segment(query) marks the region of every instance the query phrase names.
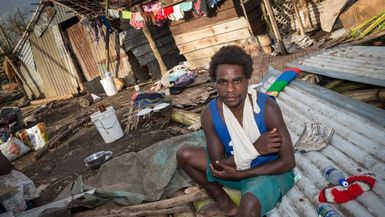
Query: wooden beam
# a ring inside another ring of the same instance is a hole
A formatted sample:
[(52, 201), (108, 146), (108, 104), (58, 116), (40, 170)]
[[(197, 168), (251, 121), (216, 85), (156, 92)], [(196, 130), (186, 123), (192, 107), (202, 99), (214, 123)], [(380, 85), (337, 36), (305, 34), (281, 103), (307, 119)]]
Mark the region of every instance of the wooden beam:
[[(152, 36), (148, 27), (146, 23), (145, 22), (142, 30), (149, 43), (150, 46), (159, 65), (160, 70), (162, 75), (164, 75), (167, 71), (167, 69), (163, 61), (160, 53)], [(142, 12), (143, 11), (142, 7), (138, 6), (137, 5), (136, 9), (138, 12)]]
[(275, 37), (277, 42), (279, 46), (279, 48), (282, 53), (283, 54), (287, 54), (286, 50), (283, 43), (281, 35), (279, 31), (279, 29), (277, 23), (275, 19), (275, 16), (272, 9), (272, 4), (271, 6), (270, 0), (263, 0), (265, 6), (268, 14), (268, 16), (270, 20)]
[(253, 35), (253, 32), (251, 27), (250, 22), (248, 18), (248, 17), (245, 7), (244, 2), (243, 0), (239, 0), (240, 2), (241, 7), (245, 18), (248, 25), (248, 30), (249, 28), (250, 35)]
[(295, 0), (292, 0), (292, 4), (294, 9), (295, 15), (298, 25), (300, 31), (300, 35), (304, 36), (305, 34), (305, 32), (301, 17), (300, 16), (297, 5)]

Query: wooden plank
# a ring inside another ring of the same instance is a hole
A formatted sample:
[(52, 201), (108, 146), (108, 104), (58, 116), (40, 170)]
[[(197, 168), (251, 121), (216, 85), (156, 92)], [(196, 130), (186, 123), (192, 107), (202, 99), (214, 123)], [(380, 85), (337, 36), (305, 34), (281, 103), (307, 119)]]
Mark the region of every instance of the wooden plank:
[(192, 67), (192, 68), (196, 68), (206, 66), (208, 66), (211, 58), (205, 58), (203, 59), (196, 60), (190, 61), (188, 61), (188, 65)]
[(174, 35), (174, 38), (177, 45), (179, 45), (201, 39), (228, 32), (244, 28), (247, 28), (248, 26), (247, 22), (244, 17), (241, 17), (230, 21), (218, 24), (211, 26), (206, 27), (208, 28), (201, 29), (194, 31), (185, 33), (178, 35)]
[(329, 32), (331, 31), (336, 20), (341, 11), (349, 0), (338, 0), (340, 1), (332, 0), (325, 0), (324, 4), (324, 8), (321, 13), (320, 16), (320, 21), (322, 30)]
[(233, 8), (231, 8), (221, 12), (218, 12), (217, 16), (213, 17), (202, 17), (198, 19), (193, 20), (189, 22), (185, 22), (182, 24), (175, 26), (171, 26), (170, 29), (172, 32), (174, 36), (186, 32), (202, 28), (204, 28), (207, 26), (222, 22), (230, 19), (237, 18), (238, 16), (236, 10)]
[(240, 40), (236, 41), (233, 41), (228, 43), (224, 43), (216, 45), (198, 50), (195, 50), (191, 52), (183, 54), (189, 62), (190, 61), (205, 58), (211, 58), (214, 53), (218, 51), (221, 47), (234, 44), (239, 45), (245, 42), (245, 40)]
[(184, 44), (179, 46), (178, 47), (181, 53), (182, 54), (208, 47), (219, 44), (238, 40), (250, 38), (251, 36), (248, 29), (244, 27), (244, 29), (234, 31), (206, 38), (196, 41), (193, 43)]
[(353, 26), (360, 24), (369, 19), (377, 15), (383, 11), (385, 10), (385, 1), (383, 0), (369, 0), (371, 1), (363, 0), (359, 0), (346, 11), (340, 15), (339, 19), (340, 19), (343, 25), (346, 30), (350, 30)]

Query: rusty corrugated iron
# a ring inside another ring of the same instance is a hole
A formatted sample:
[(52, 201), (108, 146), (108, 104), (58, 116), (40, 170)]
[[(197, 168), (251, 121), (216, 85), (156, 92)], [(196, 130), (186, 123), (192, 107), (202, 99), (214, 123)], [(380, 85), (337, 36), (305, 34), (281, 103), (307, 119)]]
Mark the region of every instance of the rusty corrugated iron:
[(84, 74), (85, 78), (89, 81), (96, 77), (100, 76), (101, 73), (99, 71), (97, 67), (95, 59), (93, 55), (93, 52), (94, 48), (92, 48), (90, 44), (86, 34), (83, 28), (80, 23), (78, 23), (66, 29), (66, 31), (69, 39), (72, 46), (72, 48), (77, 57), (77, 59), (81, 67)]
[[(93, 31), (88, 31), (86, 30), (92, 27), (86, 27), (79, 23), (78, 23), (71, 27), (66, 30), (75, 53), (79, 62), (82, 67), (83, 72), (87, 80), (91, 80), (96, 77), (100, 76), (102, 74), (106, 71), (105, 64), (106, 60), (105, 55), (105, 44), (104, 39), (96, 38)], [(116, 77), (122, 78), (129, 77), (134, 77), (126, 54), (123, 49), (119, 48), (119, 58), (116, 52), (115, 46), (116, 46), (114, 35), (112, 34), (109, 41), (109, 48), (110, 66), (109, 71)], [(116, 65), (119, 59), (120, 62), (118, 68), (118, 70)]]

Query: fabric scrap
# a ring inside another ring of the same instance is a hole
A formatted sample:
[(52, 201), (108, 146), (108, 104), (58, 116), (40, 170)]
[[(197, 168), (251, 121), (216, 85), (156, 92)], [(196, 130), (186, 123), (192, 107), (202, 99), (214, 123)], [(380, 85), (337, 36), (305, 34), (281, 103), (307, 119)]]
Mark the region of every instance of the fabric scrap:
[(290, 82), (296, 78), (299, 73), (299, 69), (291, 68), (287, 68), (289, 69), (285, 69), (284, 72), (279, 75), (279, 76), (271, 86), (267, 89), (266, 94), (268, 94), (276, 97)]
[(365, 192), (370, 190), (374, 187), (376, 180), (375, 174), (369, 173), (365, 174), (356, 176), (352, 176), (346, 179), (349, 184), (350, 185), (346, 188), (339, 186), (327, 187), (321, 190), (318, 198), (320, 202), (337, 203), (344, 203), (353, 200)]

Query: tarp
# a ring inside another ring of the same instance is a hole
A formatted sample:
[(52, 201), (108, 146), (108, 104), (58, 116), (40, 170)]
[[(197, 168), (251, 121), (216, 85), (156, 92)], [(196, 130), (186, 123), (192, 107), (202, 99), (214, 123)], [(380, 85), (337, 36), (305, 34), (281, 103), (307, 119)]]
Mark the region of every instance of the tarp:
[(194, 145), (206, 145), (203, 131), (196, 132), (175, 137), (161, 141), (139, 152), (131, 152), (114, 158), (102, 165), (97, 174), (86, 182), (88, 186), (96, 188), (96, 196), (111, 197), (119, 204), (124, 205), (138, 204), (144, 201), (155, 201), (168, 196), (180, 189), (190, 185), (190, 180), (186, 174), (181, 169), (177, 168), (176, 158), (175, 156), (177, 151), (180, 146), (185, 144)]

